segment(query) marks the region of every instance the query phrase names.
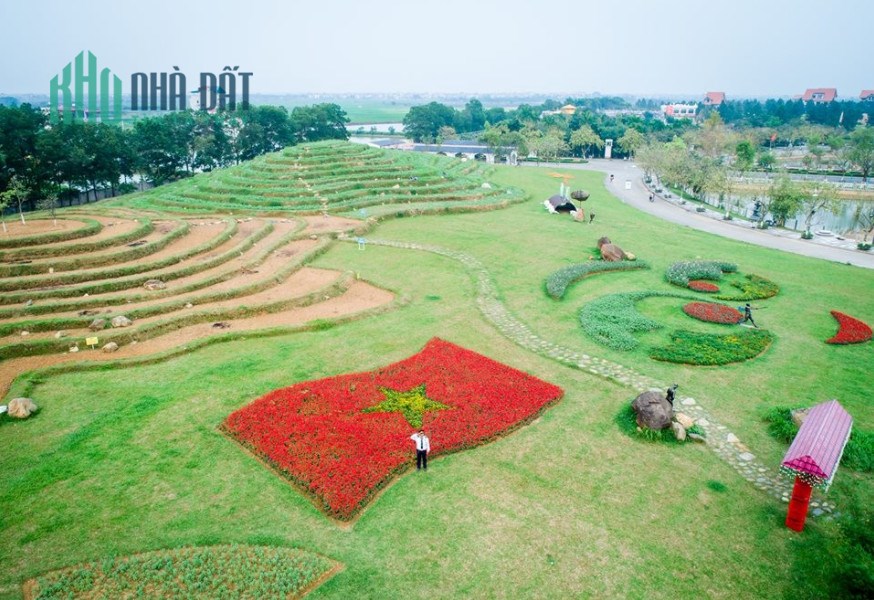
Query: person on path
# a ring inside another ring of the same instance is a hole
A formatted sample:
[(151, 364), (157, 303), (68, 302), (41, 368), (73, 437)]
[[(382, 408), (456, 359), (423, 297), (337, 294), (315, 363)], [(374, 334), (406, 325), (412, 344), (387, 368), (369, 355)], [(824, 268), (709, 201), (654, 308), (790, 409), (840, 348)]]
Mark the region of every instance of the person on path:
[(672, 407), (674, 402), (675, 396), (675, 392), (678, 387), (678, 384), (674, 384), (674, 385), (668, 388), (666, 392), (666, 399)]
[(649, 202), (654, 202), (654, 196), (651, 192), (649, 195)]
[(744, 313), (744, 320), (740, 323), (745, 323), (748, 321), (752, 323), (753, 327), (758, 328), (754, 321), (752, 317), (752, 308), (750, 304), (746, 303), (743, 309)]
[(416, 458), (417, 470), (423, 469), (427, 471), (427, 458), (430, 451), (430, 441), (427, 435), (425, 434), (424, 429), (421, 429), (410, 437), (415, 442), (416, 448)]

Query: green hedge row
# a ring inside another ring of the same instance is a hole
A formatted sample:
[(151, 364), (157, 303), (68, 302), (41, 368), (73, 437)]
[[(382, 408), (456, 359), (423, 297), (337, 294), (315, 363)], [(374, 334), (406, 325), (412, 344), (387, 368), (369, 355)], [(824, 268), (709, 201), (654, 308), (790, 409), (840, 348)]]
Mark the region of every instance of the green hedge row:
[[(251, 307), (241, 306), (234, 308), (197, 311), (148, 324), (141, 327), (133, 327), (105, 330), (108, 334), (100, 337), (100, 345), (115, 342), (122, 345), (153, 338), (189, 326), (212, 321), (243, 319), (265, 314), (271, 314), (294, 308), (305, 307), (340, 295), (346, 291), (354, 280), (350, 273), (344, 273), (336, 282), (305, 295)], [(66, 352), (76, 338), (36, 340), (32, 343), (17, 343), (0, 347), (0, 360), (55, 353)]]
[(72, 230), (39, 235), (35, 236), (12, 238), (5, 239), (0, 236), (0, 248), (16, 248), (33, 245), (37, 245), (65, 241), (85, 237), (96, 234), (102, 230), (102, 224), (94, 219), (68, 219), (85, 223), (84, 227)]
[(116, 245), (130, 242), (149, 235), (154, 229), (154, 225), (150, 219), (144, 217), (140, 217), (141, 224), (130, 232), (98, 241), (74, 244), (65, 244), (61, 246), (36, 246), (4, 252), (0, 251), (0, 261), (30, 259), (54, 256), (62, 256), (96, 251)]
[(50, 263), (44, 262), (18, 265), (0, 266), (0, 277), (39, 275), (45, 273), (50, 266), (55, 272), (63, 272), (86, 269), (113, 264), (128, 262), (144, 257), (159, 251), (190, 231), (190, 226), (183, 222), (180, 226), (155, 240), (142, 245), (108, 254), (90, 254), (66, 260), (55, 260)]
[[(204, 304), (229, 300), (235, 298), (248, 296), (272, 287), (288, 278), (293, 272), (298, 270), (305, 262), (313, 259), (325, 251), (330, 242), (323, 243), (297, 257), (278, 271), (261, 280), (253, 282), (247, 285), (219, 292), (209, 292), (190, 298), (176, 300), (161, 304), (155, 304), (132, 310), (125, 310), (123, 305), (116, 311), (104, 314), (79, 317), (67, 317), (0, 324), (0, 337), (23, 330), (38, 332), (85, 328), (96, 318), (104, 318), (108, 321), (119, 315), (124, 315), (131, 319), (142, 319), (184, 309), (187, 302), (197, 306)], [(176, 290), (175, 295), (182, 295), (180, 291)], [(230, 273), (228, 278), (234, 274)]]
[[(100, 273), (107, 279), (96, 283), (92, 282), (81, 286), (51, 290), (28, 291), (12, 295), (0, 296), (0, 303), (11, 304), (51, 297), (60, 298), (88, 294), (100, 294), (139, 286), (157, 276), (150, 271), (174, 265), (187, 258), (213, 249), (234, 236), (237, 231), (237, 223), (232, 220), (225, 232), (213, 239), (185, 252), (184, 256), (176, 255), (144, 265), (134, 265)], [(215, 258), (168, 273), (160, 273), (160, 278), (165, 281), (190, 275), (217, 265), (234, 257), (229, 251)], [(266, 235), (273, 226), (268, 224), (269, 230), (261, 236)], [(149, 270), (144, 274), (140, 273), (145, 270)]]
[[(0, 309), (0, 319), (86, 309), (99, 306), (164, 298), (184, 294), (220, 283), (236, 276), (238, 270), (235, 268), (189, 284), (179, 288), (161, 290), (109, 298), (98, 296), (78, 299), (74, 302), (59, 304), (33, 304), (27, 307), (17, 306), (12, 308)], [(268, 235), (272, 231), (271, 227), (262, 229), (221, 255), (209, 261), (205, 270), (230, 261), (250, 249), (255, 243)], [(244, 264), (241, 268), (254, 268), (263, 262), (268, 255), (300, 235), (306, 224), (300, 221), (296, 230), (287, 234), (272, 244), (261, 249), (252, 260)], [(162, 274), (161, 279), (171, 280)]]
[(549, 275), (545, 281), (545, 289), (547, 294), (555, 299), (561, 300), (571, 284), (589, 275), (598, 273), (642, 269), (649, 269), (651, 265), (641, 260), (631, 261), (612, 262), (602, 261), (593, 261), (572, 265), (561, 269)]

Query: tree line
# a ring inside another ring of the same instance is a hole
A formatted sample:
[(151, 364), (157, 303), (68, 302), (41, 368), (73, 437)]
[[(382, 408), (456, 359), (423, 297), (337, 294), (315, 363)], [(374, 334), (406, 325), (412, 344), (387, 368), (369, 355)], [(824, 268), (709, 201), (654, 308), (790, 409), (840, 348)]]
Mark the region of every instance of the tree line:
[(160, 185), (192, 174), (238, 163), (297, 143), (330, 139), (348, 139), (346, 114), (339, 105), (326, 103), (294, 108), (290, 113), (284, 107), (254, 106), (247, 110), (231, 112), (180, 111), (138, 120), (122, 127), (96, 122), (51, 123), (44, 112), (27, 104), (16, 107), (0, 106), (0, 206), (14, 205), (20, 212), (36, 206), (38, 200), (48, 198), (60, 203), (76, 198), (83, 192), (97, 194), (98, 189), (108, 189), (112, 195), (136, 189), (132, 182), (135, 178), (153, 185)]

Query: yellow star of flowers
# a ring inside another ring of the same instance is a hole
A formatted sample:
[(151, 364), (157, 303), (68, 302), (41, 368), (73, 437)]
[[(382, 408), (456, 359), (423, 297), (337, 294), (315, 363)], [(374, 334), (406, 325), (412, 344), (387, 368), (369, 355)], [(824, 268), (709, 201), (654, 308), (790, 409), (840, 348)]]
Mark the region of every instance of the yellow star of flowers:
[(367, 408), (362, 412), (378, 412), (383, 413), (400, 412), (414, 428), (421, 428), (424, 414), (429, 411), (450, 409), (451, 407), (430, 399), (426, 396), (425, 383), (408, 391), (400, 391), (382, 387), (378, 389), (384, 394), (385, 399), (377, 405)]

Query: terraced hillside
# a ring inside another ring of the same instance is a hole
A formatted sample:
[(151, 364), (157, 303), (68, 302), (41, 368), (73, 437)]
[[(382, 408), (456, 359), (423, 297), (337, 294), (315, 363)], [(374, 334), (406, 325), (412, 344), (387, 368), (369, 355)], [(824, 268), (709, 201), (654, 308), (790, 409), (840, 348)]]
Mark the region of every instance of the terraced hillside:
[(55, 363), (118, 359), (176, 350), (222, 335), (232, 335), (245, 331), (286, 328), (325, 319), (345, 318), (389, 305), (394, 295), (341, 272), (305, 267), (305, 263), (325, 250), (338, 232), (354, 230), (362, 222), (340, 217), (315, 216), (284, 219), (205, 217), (198, 219), (159, 215), (149, 219), (127, 209), (104, 209), (99, 206), (90, 212), (64, 211), (65, 219), (54, 227), (50, 221), (30, 221), (30, 231), (45, 233), (29, 235), (27, 226), (3, 237), (0, 258), (0, 391), (5, 392), (13, 378), (23, 372)]
[(289, 211), (305, 214), (330, 213), (358, 217), (489, 208), (524, 199), (521, 191), (495, 186), (488, 181), (488, 169), (480, 164), (448, 157), (374, 148), (342, 141), (330, 141), (296, 146), (257, 158), (244, 164), (199, 175), (189, 179), (116, 200), (112, 204), (151, 210), (182, 212), (285, 214)]

